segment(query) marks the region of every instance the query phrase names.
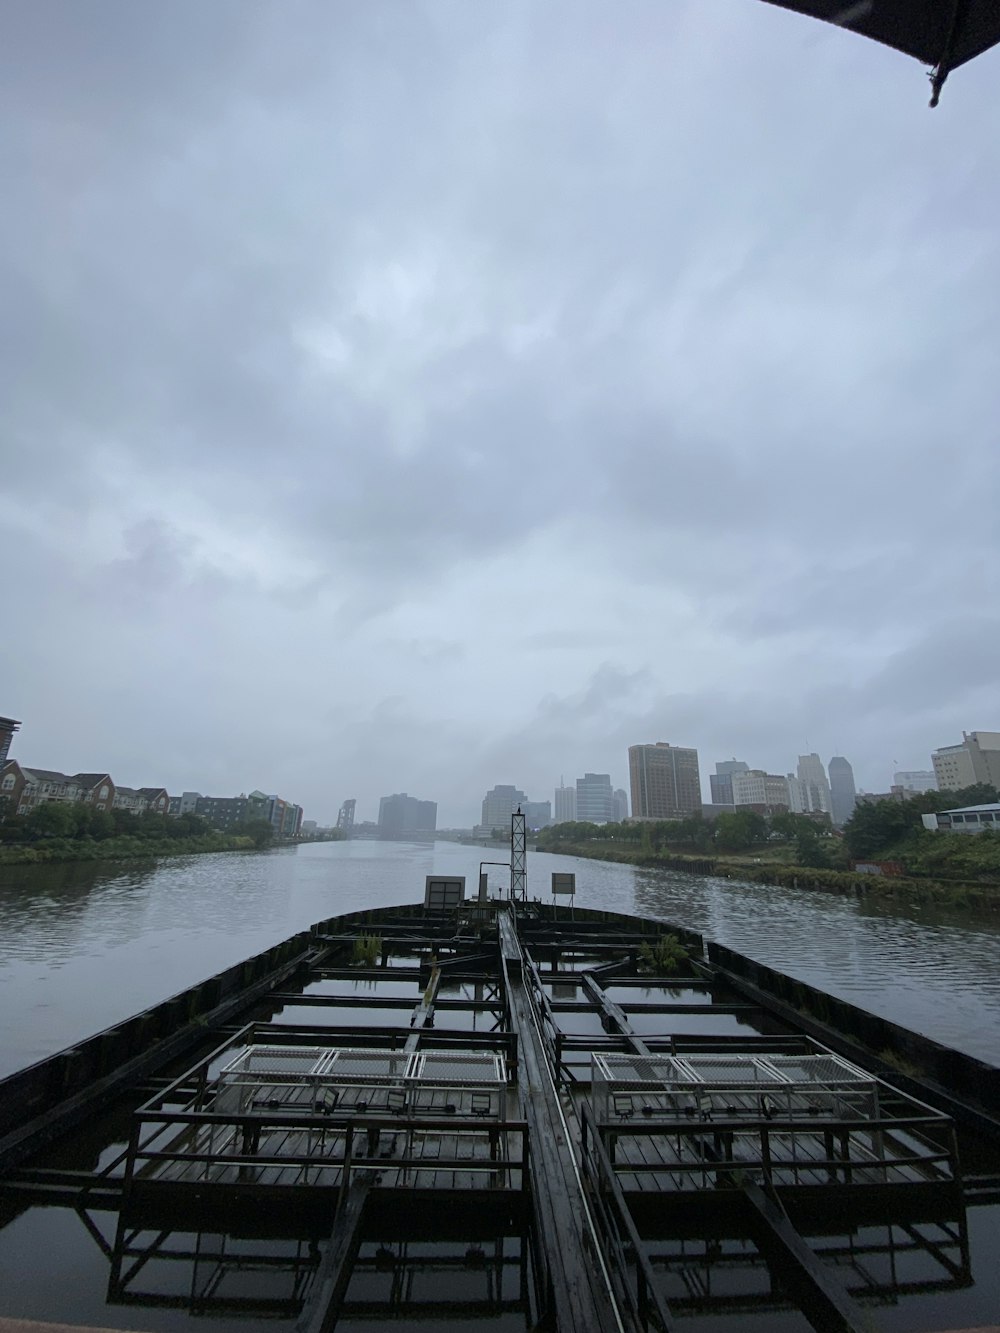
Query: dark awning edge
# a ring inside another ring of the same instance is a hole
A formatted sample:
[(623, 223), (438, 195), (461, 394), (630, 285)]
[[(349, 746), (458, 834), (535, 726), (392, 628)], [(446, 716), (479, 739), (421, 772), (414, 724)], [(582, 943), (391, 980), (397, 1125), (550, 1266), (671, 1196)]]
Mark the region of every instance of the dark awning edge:
[(943, 85), (951, 71), (988, 50), (1000, 41), (1000, 2), (996, 0), (768, 0), (774, 5), (843, 27), (911, 56), (930, 67), (931, 93), (930, 106), (937, 106)]

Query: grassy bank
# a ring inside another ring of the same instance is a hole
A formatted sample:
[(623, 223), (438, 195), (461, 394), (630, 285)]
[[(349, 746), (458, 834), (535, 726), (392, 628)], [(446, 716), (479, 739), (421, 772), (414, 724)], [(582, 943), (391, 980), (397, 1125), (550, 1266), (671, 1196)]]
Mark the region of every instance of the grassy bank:
[(103, 839), (49, 839), (29, 844), (9, 844), (0, 846), (0, 866), (72, 862), (113, 861), (147, 859), (216, 852), (256, 850), (254, 837), (246, 835), (232, 835), (212, 832), (193, 837), (148, 839), (128, 835)]
[(747, 856), (715, 857), (675, 854), (665, 855), (613, 844), (589, 843), (537, 847), (537, 851), (630, 864), (646, 868), (674, 870), (773, 885), (786, 888), (819, 890), (852, 896), (864, 896), (919, 905), (938, 905), (944, 908), (994, 912), (1000, 911), (1000, 886), (937, 881), (930, 879), (894, 878), (837, 870), (805, 867), (775, 860), (758, 860)]

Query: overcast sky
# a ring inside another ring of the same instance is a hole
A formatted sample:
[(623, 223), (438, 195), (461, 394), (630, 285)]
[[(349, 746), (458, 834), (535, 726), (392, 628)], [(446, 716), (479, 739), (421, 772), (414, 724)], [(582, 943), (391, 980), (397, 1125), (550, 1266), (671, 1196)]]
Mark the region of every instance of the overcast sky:
[(35, 766), (110, 771), (117, 782), (224, 794), (278, 790), (323, 823), (352, 795), (363, 819), (393, 790), (439, 801), (439, 825), (472, 824), (487, 786), (512, 781), (537, 800), (589, 769), (627, 787), (627, 744), (658, 739), (699, 748), (703, 785), (720, 758), (787, 773), (801, 751), (847, 755), (862, 787), (885, 790), (893, 767), (928, 768), (930, 751), (971, 729), (1000, 727), (998, 599), (1000, 374), (1000, 49), (955, 72), (933, 113), (921, 65), (857, 36), (753, 0), (260, 1), (6, 0), (0, 49), (0, 711), (24, 720), (11, 754)]

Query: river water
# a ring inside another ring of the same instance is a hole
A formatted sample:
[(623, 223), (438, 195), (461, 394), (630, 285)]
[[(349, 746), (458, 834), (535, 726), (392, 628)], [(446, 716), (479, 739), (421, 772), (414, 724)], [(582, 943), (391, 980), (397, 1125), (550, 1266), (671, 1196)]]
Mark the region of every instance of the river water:
[[(357, 841), (310, 844), (263, 853), (202, 855), (147, 864), (3, 867), (0, 877), (0, 1076), (65, 1047), (324, 918), (354, 909), (421, 901), (426, 874), (466, 874), (470, 890), (477, 884), (480, 859), (501, 856), (497, 851), (442, 842), (431, 845)], [(529, 896), (546, 896), (552, 870), (576, 871), (579, 904), (672, 921), (950, 1045), (1000, 1065), (1000, 918), (899, 909), (852, 898), (541, 854), (529, 855)], [(503, 869), (491, 868), (491, 890), (505, 882)]]

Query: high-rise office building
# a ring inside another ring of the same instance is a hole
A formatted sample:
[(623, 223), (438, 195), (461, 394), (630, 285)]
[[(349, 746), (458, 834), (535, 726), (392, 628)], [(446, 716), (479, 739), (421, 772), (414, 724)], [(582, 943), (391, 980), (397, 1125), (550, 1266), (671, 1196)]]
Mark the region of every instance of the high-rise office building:
[(526, 819), (526, 828), (534, 830), (550, 826), (553, 822), (551, 801), (527, 801), (521, 807)]
[(2, 768), (8, 757), (13, 735), (19, 730), (21, 723), (11, 718), (0, 717), (0, 768)]
[(403, 793), (382, 797), (380, 801), (378, 824), (380, 835), (389, 838), (433, 833), (436, 827), (437, 803), (432, 801), (422, 801)]
[[(824, 813), (832, 817), (832, 799), (830, 785), (825, 768), (818, 754), (814, 752), (807, 755), (799, 755), (797, 767), (797, 777), (800, 788), (800, 810), (805, 813)], [(792, 808), (796, 809), (796, 803), (793, 797)]]
[(554, 820), (556, 824), (575, 821), (576, 817), (576, 786), (565, 786), (561, 777), (559, 788), (555, 788), (554, 811)]
[(661, 818), (680, 818), (701, 810), (702, 801), (697, 749), (678, 747), (662, 742), (629, 746), (632, 817)]
[(611, 822), (614, 818), (613, 793), (609, 774), (596, 774), (587, 772), (583, 778), (576, 779), (576, 819), (582, 822), (604, 823)]
[(745, 773), (749, 771), (749, 767), (745, 762), (734, 760), (717, 762), (715, 774), (709, 775), (712, 804), (729, 805), (735, 804), (733, 792), (733, 776), (738, 773)]
[(527, 801), (525, 793), (512, 785), (497, 785), (486, 793), (482, 803), (482, 811), (481, 826), (490, 830), (496, 828), (509, 832), (510, 828), (511, 815), (519, 808), (526, 814), (524, 807)]
[(841, 756), (833, 756), (828, 766), (831, 797), (831, 807), (832, 821), (835, 827), (843, 827), (851, 817), (857, 801), (856, 788), (852, 766), (847, 759)]
[(614, 820), (619, 823), (625, 821), (628, 817), (629, 809), (627, 792), (623, 789), (614, 789), (613, 796)]
[(1000, 788), (1000, 732), (963, 732), (963, 740), (960, 744), (943, 747), (934, 752), (932, 759), (938, 790), (958, 790), (980, 783), (986, 783)]

